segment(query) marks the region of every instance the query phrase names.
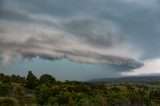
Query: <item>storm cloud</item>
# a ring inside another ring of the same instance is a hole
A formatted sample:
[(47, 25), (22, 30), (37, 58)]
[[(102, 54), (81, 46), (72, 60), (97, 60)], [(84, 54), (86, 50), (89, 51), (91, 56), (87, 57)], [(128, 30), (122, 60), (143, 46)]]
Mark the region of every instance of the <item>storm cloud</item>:
[(139, 68), (144, 65), (143, 61), (146, 59), (150, 59), (159, 57), (160, 50), (154, 51), (160, 44), (158, 43), (160, 23), (158, 23), (160, 15), (157, 13), (159, 9), (159, 4), (158, 0), (118, 0), (120, 1), (114, 0), (83, 0), (79, 1), (71, 0), (66, 1), (58, 0), (0, 0), (0, 57), (3, 63), (6, 64), (10, 62), (14, 58), (23, 59), (27, 59), (37, 57), (44, 59), (51, 60), (67, 59), (76, 62), (94, 64), (110, 64), (114, 66), (122, 67), (123, 71)]

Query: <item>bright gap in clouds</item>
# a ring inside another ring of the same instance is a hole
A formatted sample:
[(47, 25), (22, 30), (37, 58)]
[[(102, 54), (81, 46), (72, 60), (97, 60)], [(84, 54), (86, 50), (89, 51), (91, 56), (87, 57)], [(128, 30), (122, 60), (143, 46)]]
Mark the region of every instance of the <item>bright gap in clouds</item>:
[(160, 74), (160, 58), (156, 59), (148, 60), (144, 61), (144, 66), (137, 69), (135, 69), (131, 71), (125, 72), (121, 72), (122, 75), (126, 76), (130, 76), (145, 75), (149, 75), (154, 74), (152, 75), (156, 74)]

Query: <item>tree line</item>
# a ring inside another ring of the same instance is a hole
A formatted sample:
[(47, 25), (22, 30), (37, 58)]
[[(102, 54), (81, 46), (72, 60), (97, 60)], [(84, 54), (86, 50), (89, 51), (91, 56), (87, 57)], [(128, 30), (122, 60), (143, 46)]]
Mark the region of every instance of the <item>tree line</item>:
[[(156, 87), (152, 87), (148, 85), (144, 84), (124, 84), (126, 83), (118, 84), (104, 84), (88, 82), (72, 81), (57, 81), (53, 76), (48, 74), (44, 74), (38, 78), (31, 72), (33, 71), (28, 71), (28, 75), (26, 77), (22, 77), (18, 75), (13, 75), (9, 76), (2, 74), (0, 74), (0, 106), (20, 106), (25, 104), (29, 106), (35, 105), (42, 106), (159, 106), (160, 104), (160, 87), (157, 85)], [(27, 97), (29, 98), (29, 102), (23, 101), (22, 98), (17, 98), (20, 97)]]

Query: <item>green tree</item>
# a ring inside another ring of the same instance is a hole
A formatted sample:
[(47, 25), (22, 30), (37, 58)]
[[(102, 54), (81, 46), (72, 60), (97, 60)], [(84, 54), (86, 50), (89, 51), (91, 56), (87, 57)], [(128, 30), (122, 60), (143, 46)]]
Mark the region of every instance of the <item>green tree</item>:
[(38, 87), (38, 82), (39, 84), (37, 77), (31, 72), (33, 71), (28, 71), (27, 80), (26, 78), (27, 83), (26, 81), (26, 87), (29, 89), (34, 89), (37, 85)]
[(73, 100), (72, 97), (73, 97), (72, 93), (71, 93), (67, 91), (64, 92), (58, 95), (58, 104), (61, 105), (72, 105), (73, 104)]
[(47, 105), (48, 103), (49, 98), (52, 96), (52, 93), (49, 87), (44, 84), (41, 85), (36, 88), (36, 96), (38, 104), (44, 106), (42, 105)]
[(4, 76), (4, 74), (2, 73), (0, 73), (0, 80), (2, 80)]
[(6, 77), (5, 75), (2, 81), (2, 84), (7, 83), (7, 84), (11, 84), (11, 80), (10, 76), (6, 75)]
[(3, 96), (9, 96), (10, 95), (12, 90), (13, 90), (13, 86), (12, 86), (10, 77), (8, 76), (4, 76), (4, 77), (1, 84), (0, 85), (0, 89), (1, 95), (3, 92)]
[(47, 74), (43, 74), (40, 78), (40, 84), (45, 84), (49, 86), (51, 86), (54, 82), (55, 84), (55, 78), (51, 75)]

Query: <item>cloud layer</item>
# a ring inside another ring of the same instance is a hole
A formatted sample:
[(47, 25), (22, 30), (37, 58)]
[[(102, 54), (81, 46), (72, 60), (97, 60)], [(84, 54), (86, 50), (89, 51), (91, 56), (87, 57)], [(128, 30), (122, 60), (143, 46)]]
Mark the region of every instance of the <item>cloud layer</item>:
[(39, 57), (44, 59), (53, 60), (66, 58), (69, 60), (77, 62), (95, 64), (111, 64), (117, 66), (122, 66), (126, 70), (134, 69), (143, 66), (143, 61), (154, 58), (159, 57), (160, 50), (154, 51), (160, 44), (157, 43), (159, 36), (159, 23), (157, 23), (159, 19), (160, 15), (157, 14), (159, 4), (158, 0), (118, 0), (120, 1), (112, 0), (114, 1), (106, 0), (92, 0), (78, 1), (70, 0), (66, 1), (52, 0), (22, 0), (0, 0), (0, 57), (3, 63), (6, 64), (10, 62), (13, 58), (26, 59), (35, 57)]
[[(76, 35), (76, 32), (72, 33), (65, 32), (65, 30), (54, 29), (54, 27), (42, 26), (43, 25), (33, 24), (35, 23), (30, 24), (19, 22), (15, 22), (1, 21), (1, 27), (5, 29), (1, 31), (0, 41), (1, 43), (1, 50), (0, 48), (1, 53), (1, 57), (3, 61), (3, 63), (7, 63), (15, 57), (18, 58), (29, 58), (36, 57), (38, 56), (42, 58), (51, 60), (58, 59), (66, 58), (72, 61), (80, 62), (84, 63), (103, 64), (109, 64), (122, 65), (127, 64), (134, 68), (134, 67), (138, 67), (142, 64), (131, 57), (135, 55), (131, 53), (131, 48), (127, 47), (127, 45), (125, 49), (123, 48), (124, 42), (117, 43), (116, 39), (111, 37), (115, 36), (113, 35), (111, 36), (103, 35), (105, 32), (102, 33), (102, 35), (99, 35), (91, 31), (86, 30), (86, 32), (83, 30), (84, 35), (78, 35), (80, 32)], [(107, 31), (106, 34), (109, 33), (111, 34), (116, 32), (113, 31), (113, 32)], [(89, 33), (94, 33), (90, 35), (86, 35)], [(73, 28), (68, 28), (68, 30), (71, 30)], [(110, 40), (108, 40), (108, 37), (110, 37)], [(63, 26), (65, 28), (66, 28), (64, 24)], [(125, 56), (125, 54), (127, 55), (129, 56)], [(96, 41), (97, 38), (97, 43)]]

